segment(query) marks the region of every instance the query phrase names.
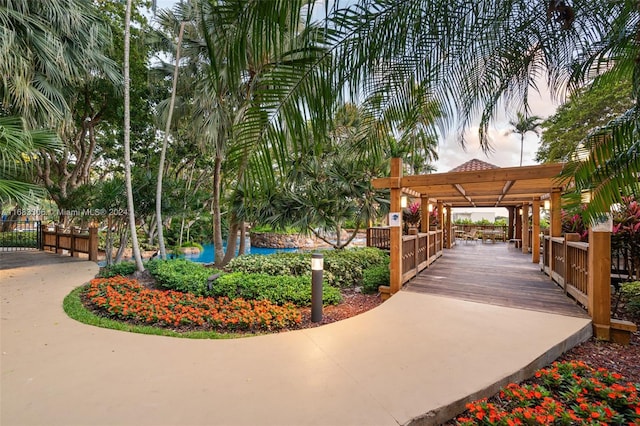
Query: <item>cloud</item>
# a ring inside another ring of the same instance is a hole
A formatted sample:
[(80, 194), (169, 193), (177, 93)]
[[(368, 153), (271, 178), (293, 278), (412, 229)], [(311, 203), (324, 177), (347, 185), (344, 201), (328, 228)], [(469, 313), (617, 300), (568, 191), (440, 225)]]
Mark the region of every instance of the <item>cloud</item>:
[[(520, 166), (520, 135), (510, 133), (511, 127), (508, 122), (515, 119), (515, 110), (511, 114), (506, 111), (501, 111), (494, 120), (488, 130), (488, 135), (491, 142), (491, 150), (485, 153), (480, 147), (478, 133), (478, 124), (468, 129), (464, 134), (466, 149), (461, 146), (460, 140), (451, 135), (444, 138), (439, 147), (439, 159), (436, 164), (437, 172), (446, 172), (465, 162), (475, 158), (502, 167), (509, 167)], [(538, 115), (544, 119), (555, 113), (557, 106), (551, 99), (546, 84), (542, 83), (538, 85), (542, 94), (532, 94), (529, 100), (532, 115)], [(531, 165), (536, 164), (535, 157), (541, 138), (529, 131), (524, 137), (523, 165)]]

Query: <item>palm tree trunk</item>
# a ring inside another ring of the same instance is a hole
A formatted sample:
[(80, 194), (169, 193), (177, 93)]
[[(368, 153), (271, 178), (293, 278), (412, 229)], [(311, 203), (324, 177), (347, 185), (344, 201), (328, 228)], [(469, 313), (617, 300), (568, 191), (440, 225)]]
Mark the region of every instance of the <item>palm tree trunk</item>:
[(522, 166), (523, 160), (523, 150), (524, 134), (521, 134), (521, 144), (520, 161), (520, 166)]
[(222, 179), (221, 174), (221, 167), (222, 159), (217, 153), (214, 162), (213, 187), (213, 195), (212, 218), (213, 222), (214, 256), (214, 266), (222, 266), (224, 255), (222, 235), (221, 218), (220, 204), (221, 192), (221, 183)]
[(169, 108), (167, 115), (164, 137), (160, 157), (157, 181), (156, 194), (156, 207), (157, 229), (159, 248), (159, 254), (161, 259), (166, 259), (166, 252), (163, 232), (162, 209), (162, 199), (163, 179), (164, 165), (168, 141), (176, 95), (180, 56), (180, 50), (184, 32), (185, 22), (183, 21), (180, 25), (178, 40), (176, 51), (175, 66), (172, 85), (172, 90)]
[(126, 6), (125, 19), (124, 56), (124, 138), (125, 182), (127, 194), (127, 201), (129, 222), (131, 234), (132, 245), (137, 271), (142, 273), (144, 270), (136, 230), (136, 222), (133, 196), (131, 170), (130, 151), (130, 62), (129, 58), (130, 54), (130, 24), (131, 18), (132, 0), (127, 0)]

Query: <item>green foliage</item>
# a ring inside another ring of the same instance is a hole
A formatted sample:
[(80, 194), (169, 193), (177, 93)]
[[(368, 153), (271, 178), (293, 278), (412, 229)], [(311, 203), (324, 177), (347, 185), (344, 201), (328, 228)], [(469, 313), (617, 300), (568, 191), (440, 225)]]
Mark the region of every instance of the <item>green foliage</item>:
[(390, 281), (390, 272), (388, 264), (386, 265), (379, 265), (371, 267), (365, 270), (363, 274), (363, 293), (377, 293), (379, 286), (384, 285), (389, 285)]
[(204, 247), (200, 244), (196, 242), (190, 241), (186, 242), (181, 245), (181, 248), (197, 248), (201, 251), (204, 251)]
[(388, 262), (388, 256), (384, 251), (374, 248), (357, 248), (349, 250), (337, 250), (324, 252), (324, 264), (325, 274), (330, 284), (338, 287), (345, 288), (357, 286), (361, 285), (363, 281), (363, 273), (368, 268)]
[(568, 160), (575, 151), (577, 146), (587, 135), (590, 130), (606, 124), (615, 116), (622, 115), (634, 102), (631, 94), (632, 84), (626, 79), (612, 79), (591, 88), (583, 90), (575, 94), (564, 104), (560, 106), (555, 114), (542, 123), (544, 131), (542, 136), (541, 143), (536, 155), (536, 162), (555, 162)]
[(640, 281), (634, 281), (636, 282), (623, 283), (621, 287), (621, 292), (626, 304), (626, 307), (629, 312), (634, 315), (640, 315)]
[[(225, 296), (232, 299), (239, 298), (258, 300), (268, 300), (279, 305), (290, 302), (298, 306), (311, 306), (311, 276), (273, 276), (264, 274), (242, 273), (237, 272), (224, 275), (215, 280), (212, 291), (212, 296)], [(338, 304), (341, 300), (341, 294), (337, 288), (323, 284), (323, 304)]]
[[(330, 285), (343, 288), (362, 285), (364, 271), (369, 267), (388, 263), (388, 256), (384, 251), (374, 248), (357, 248), (345, 250), (328, 250), (323, 252), (324, 258), (324, 280)], [(282, 275), (299, 276), (311, 274), (311, 253), (276, 253), (268, 256), (240, 256), (232, 260), (228, 265), (228, 269), (235, 272), (256, 273), (271, 275)]]
[(258, 225), (252, 227), (251, 232), (264, 233), (291, 234), (298, 234), (301, 232), (301, 228), (293, 227), (288, 226), (283, 228), (274, 227), (270, 225), (266, 224)]
[(125, 261), (101, 268), (98, 275), (100, 277), (109, 278), (107, 277), (122, 276), (127, 276), (133, 274), (136, 270), (136, 266), (135, 262)]
[(182, 259), (172, 259), (170, 260), (156, 260), (148, 262), (147, 267), (149, 271), (156, 279), (158, 285), (162, 288), (184, 292), (202, 296), (211, 294), (207, 286), (207, 278), (218, 271), (204, 266), (200, 264)]
[(255, 273), (261, 273), (269, 275), (283, 275), (300, 276), (310, 273), (310, 255), (303, 253), (276, 253), (264, 256), (260, 255), (245, 255), (234, 258), (227, 266), (229, 270), (234, 272)]

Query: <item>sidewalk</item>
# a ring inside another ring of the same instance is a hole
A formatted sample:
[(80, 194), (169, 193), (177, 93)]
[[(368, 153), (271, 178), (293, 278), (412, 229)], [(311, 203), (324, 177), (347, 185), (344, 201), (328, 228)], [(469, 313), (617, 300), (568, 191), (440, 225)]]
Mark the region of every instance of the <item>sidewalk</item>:
[[(32, 266), (0, 270), (1, 321), (0, 425), (377, 425), (436, 424), (462, 409), (465, 401), (492, 391), (509, 380), (521, 380), (591, 334), (590, 320), (495, 306), (402, 291), (376, 309), (347, 320), (312, 329), (232, 340), (191, 340), (127, 333), (87, 326), (68, 318), (62, 309), (62, 300), (71, 290), (92, 278), (99, 268), (88, 261), (71, 261), (46, 252), (23, 255)], [(0, 253), (0, 265), (6, 265), (15, 253)]]

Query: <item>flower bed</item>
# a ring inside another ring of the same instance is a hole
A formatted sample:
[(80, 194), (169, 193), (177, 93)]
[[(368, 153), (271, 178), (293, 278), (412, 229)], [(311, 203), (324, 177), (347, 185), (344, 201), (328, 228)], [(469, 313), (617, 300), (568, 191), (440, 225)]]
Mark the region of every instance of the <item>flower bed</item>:
[(153, 325), (179, 327), (198, 327), (234, 331), (278, 330), (297, 325), (301, 320), (300, 314), (292, 304), (278, 306), (268, 301), (250, 301), (242, 299), (229, 300), (225, 297), (214, 298), (197, 296), (176, 291), (154, 290), (146, 288), (133, 279), (118, 276), (110, 278), (98, 278), (91, 280), (84, 294), (91, 305), (99, 311), (114, 318)]
[(490, 400), (485, 399), (467, 404), (465, 414), (457, 418), (457, 425), (518, 425), (533, 424), (556, 425), (597, 424), (609, 424), (632, 425), (640, 424), (640, 399), (637, 384), (624, 383), (620, 375), (601, 368), (596, 370), (579, 361), (556, 362), (549, 368), (539, 370), (532, 381), (525, 384), (510, 384), (501, 390), (499, 394)]

